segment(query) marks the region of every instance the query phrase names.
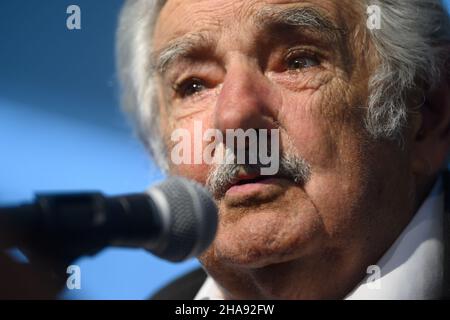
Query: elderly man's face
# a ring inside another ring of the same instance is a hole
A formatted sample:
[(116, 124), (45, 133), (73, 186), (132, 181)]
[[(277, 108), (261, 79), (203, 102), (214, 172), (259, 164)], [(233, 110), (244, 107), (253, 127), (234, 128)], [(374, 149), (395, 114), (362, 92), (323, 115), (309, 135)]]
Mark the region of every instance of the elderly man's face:
[[(368, 80), (377, 62), (373, 50), (365, 44), (365, 9), (358, 0), (316, 0), (304, 1), (268, 0), (169, 0), (161, 12), (155, 31), (154, 49), (158, 52), (170, 46), (184, 49), (183, 53), (171, 58), (160, 71), (158, 78), (163, 131), (170, 148), (170, 134), (174, 129), (183, 128), (193, 131), (195, 121), (201, 121), (204, 129), (280, 129), (281, 155), (290, 154), (306, 160), (312, 172), (306, 183), (296, 183), (288, 177), (270, 180), (241, 188), (239, 192), (228, 192), (218, 198), (220, 222), (217, 239), (200, 261), (231, 298), (337, 298), (345, 296), (364, 276), (368, 266), (375, 263), (400, 233), (414, 212), (414, 194), (408, 145), (401, 151), (394, 143), (377, 142), (369, 137), (363, 125), (368, 95)], [(171, 165), (171, 172), (205, 183), (210, 168), (207, 164)]]

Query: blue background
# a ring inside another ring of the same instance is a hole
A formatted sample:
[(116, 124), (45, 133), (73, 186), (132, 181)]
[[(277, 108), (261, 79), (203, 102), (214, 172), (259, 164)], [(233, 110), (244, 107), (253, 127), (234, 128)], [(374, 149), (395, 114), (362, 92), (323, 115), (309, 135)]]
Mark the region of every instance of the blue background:
[[(0, 205), (31, 200), (35, 191), (98, 190), (110, 195), (139, 191), (164, 178), (154, 166), (136, 139), (120, 111), (116, 78), (114, 68), (114, 37), (121, 0), (0, 0)], [(199, 265), (195, 260), (180, 264), (173, 264), (162, 261), (141, 250), (109, 249), (92, 258), (85, 258), (78, 261), (82, 274), (82, 290), (66, 291), (62, 297), (70, 299), (143, 299), (175, 276)], [(80, 5), (82, 13), (82, 30), (70, 31), (66, 28), (66, 8), (72, 4)]]
[[(108, 195), (141, 191), (165, 177), (154, 167), (132, 132), (120, 110), (114, 64), (114, 39), (117, 17), (122, 1), (118, 0), (78, 0), (74, 1), (54, 0), (0, 0), (0, 11), (0, 205), (32, 200), (35, 191), (86, 190), (100, 190)], [(66, 292), (64, 297), (90, 299), (142, 299), (177, 275), (195, 267), (199, 264), (194, 260), (181, 264), (173, 264), (160, 260), (142, 250), (107, 249), (95, 257), (83, 259), (77, 262), (81, 269), (82, 289)], [(66, 28), (66, 8), (71, 4), (80, 5), (82, 17), (82, 30), (70, 31)]]

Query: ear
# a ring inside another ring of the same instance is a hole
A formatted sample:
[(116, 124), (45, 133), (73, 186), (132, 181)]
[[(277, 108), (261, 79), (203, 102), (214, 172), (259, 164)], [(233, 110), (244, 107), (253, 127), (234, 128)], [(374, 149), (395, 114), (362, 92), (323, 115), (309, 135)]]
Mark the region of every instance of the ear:
[(443, 168), (447, 166), (447, 161), (449, 153), (450, 143), (450, 81), (443, 81), (441, 85), (426, 96), (425, 102), (422, 107), (420, 112), (421, 124), (414, 134), (413, 161), (413, 167), (414, 173), (423, 176), (429, 176), (434, 175)]

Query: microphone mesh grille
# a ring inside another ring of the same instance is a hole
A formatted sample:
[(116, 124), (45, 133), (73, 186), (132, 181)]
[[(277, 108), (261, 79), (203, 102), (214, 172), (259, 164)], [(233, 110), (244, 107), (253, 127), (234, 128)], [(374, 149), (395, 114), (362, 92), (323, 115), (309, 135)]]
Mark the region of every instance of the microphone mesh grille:
[(214, 238), (217, 227), (217, 208), (208, 191), (198, 183), (179, 177), (173, 177), (168, 179), (157, 187), (165, 196), (169, 205), (171, 219), (168, 244), (162, 251), (157, 253), (160, 256), (174, 262), (181, 261), (189, 257), (198, 255), (208, 247)]

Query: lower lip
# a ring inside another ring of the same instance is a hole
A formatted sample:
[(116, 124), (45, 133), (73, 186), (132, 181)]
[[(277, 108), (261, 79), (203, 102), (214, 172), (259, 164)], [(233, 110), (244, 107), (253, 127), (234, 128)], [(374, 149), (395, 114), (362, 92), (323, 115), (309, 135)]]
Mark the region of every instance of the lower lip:
[(241, 185), (235, 185), (229, 188), (226, 193), (227, 196), (238, 195), (243, 195), (255, 193), (262, 191), (267, 188), (274, 185), (279, 185), (279, 184), (282, 179), (280, 178), (267, 178), (254, 183), (249, 183)]

